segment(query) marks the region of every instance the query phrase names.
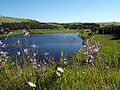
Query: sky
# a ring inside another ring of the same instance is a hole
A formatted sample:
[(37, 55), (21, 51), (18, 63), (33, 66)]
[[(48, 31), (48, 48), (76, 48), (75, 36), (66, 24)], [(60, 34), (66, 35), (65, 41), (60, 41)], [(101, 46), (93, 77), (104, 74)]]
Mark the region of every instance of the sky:
[(42, 22), (57, 22), (61, 23), (80, 22), (120, 22), (120, 0), (0, 0), (0, 15), (8, 17), (12, 17), (23, 18), (35, 20)]

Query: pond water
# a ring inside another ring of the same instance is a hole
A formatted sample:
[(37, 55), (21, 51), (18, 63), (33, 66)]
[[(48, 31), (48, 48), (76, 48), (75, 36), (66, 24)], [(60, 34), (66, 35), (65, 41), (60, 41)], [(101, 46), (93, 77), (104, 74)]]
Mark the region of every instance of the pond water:
[(78, 52), (79, 49), (82, 48), (82, 42), (83, 40), (76, 35), (79, 33), (52, 33), (48, 34), (30, 34), (30, 36), (28, 37), (23, 36), (25, 35), (15, 35), (4, 38), (1, 38), (2, 42), (5, 42), (3, 43), (7, 45), (6, 46), (3, 50), (8, 52), (8, 55), (13, 55), (11, 56), (17, 55), (17, 52), (21, 52), (21, 54), (24, 50), (24, 49), (28, 48), (32, 48), (32, 45), (36, 45), (38, 47), (29, 51), (32, 52), (38, 53), (37, 54), (37, 59), (38, 57), (41, 61), (44, 57), (43, 53), (48, 52), (49, 52), (51, 56), (52, 55), (54, 56), (55, 60), (58, 60), (61, 54), (61, 50), (62, 51), (64, 52), (64, 56), (68, 58), (72, 58), (71, 57), (73, 54), (74, 53)]

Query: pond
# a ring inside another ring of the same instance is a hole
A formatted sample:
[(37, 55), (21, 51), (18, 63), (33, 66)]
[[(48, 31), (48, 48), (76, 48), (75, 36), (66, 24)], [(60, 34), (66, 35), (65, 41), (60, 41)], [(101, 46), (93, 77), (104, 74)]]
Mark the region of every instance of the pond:
[(32, 52), (33, 52), (37, 54), (37, 59), (38, 57), (40, 61), (41, 60), (45, 57), (44, 56), (43, 54), (47, 52), (55, 58), (55, 60), (59, 60), (59, 59), (61, 55), (61, 51), (63, 51), (65, 57), (70, 59), (73, 54), (74, 53), (78, 52), (79, 49), (82, 48), (82, 42), (83, 40), (76, 35), (79, 33), (51, 33), (49, 34), (30, 34), (30, 36), (28, 37), (23, 36), (25, 35), (15, 35), (4, 38), (1, 38), (2, 42), (4, 42), (5, 45), (6, 43), (6, 47), (4, 47), (4, 51), (7, 51), (8, 53), (8, 55), (12, 55), (13, 56), (17, 55), (17, 52), (23, 53), (24, 49), (28, 49), (33, 47), (33, 49), (29, 51)]

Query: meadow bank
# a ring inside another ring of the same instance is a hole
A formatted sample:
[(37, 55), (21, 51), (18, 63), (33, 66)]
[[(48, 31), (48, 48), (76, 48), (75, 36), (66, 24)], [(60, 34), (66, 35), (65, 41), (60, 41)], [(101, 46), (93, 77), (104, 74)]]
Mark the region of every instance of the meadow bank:
[[(116, 26), (112, 25), (113, 26), (101, 27), (100, 29), (96, 29), (86, 30), (82, 31), (80, 35), (84, 40), (84, 46), (83, 48), (79, 50), (79, 52), (74, 55), (72, 60), (68, 60), (64, 57), (64, 53), (62, 51), (61, 53), (61, 57), (59, 62), (55, 62), (53, 58), (49, 57), (49, 53), (44, 53), (44, 55), (46, 59), (41, 62), (37, 61), (34, 55), (30, 56), (28, 50), (28, 49), (23, 50), (23, 54), (24, 58), (20, 56), (22, 54), (18, 52), (17, 56), (18, 57), (20, 61), (24, 61), (22, 65), (20, 65), (17, 61), (17, 58), (15, 59), (16, 62), (12, 62), (12, 58), (7, 56), (5, 51), (0, 51), (1, 56), (0, 59), (0, 89), (17, 89), (24, 90), (22, 89), (39, 90), (112, 90), (119, 90), (120, 88), (120, 83), (119, 85), (120, 80), (119, 75), (120, 77), (120, 71), (119, 66), (120, 68), (120, 61), (119, 63), (120, 57), (120, 41), (119, 37), (115, 33), (120, 34), (118, 33), (119, 27), (120, 26)], [(78, 29), (79, 25), (72, 25), (74, 24), (70, 25), (69, 28), (73, 28), (73, 27)], [(1, 41), (0, 44), (1, 48), (5, 48), (3, 43)], [(25, 31), (23, 34), (27, 36), (29, 32)], [(34, 46), (30, 49), (34, 49), (37, 47), (35, 46)], [(50, 60), (50, 63), (48, 63), (48, 60)], [(95, 33), (99, 32), (99, 34)], [(116, 28), (115, 30), (113, 29)]]

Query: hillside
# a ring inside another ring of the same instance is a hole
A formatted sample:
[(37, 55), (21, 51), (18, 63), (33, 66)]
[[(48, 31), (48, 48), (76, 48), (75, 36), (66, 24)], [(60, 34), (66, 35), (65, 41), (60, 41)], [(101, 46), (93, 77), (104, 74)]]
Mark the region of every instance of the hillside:
[(113, 24), (116, 25), (120, 25), (120, 22), (96, 22), (96, 24), (100, 24), (100, 26), (102, 26), (113, 25)]
[(35, 20), (26, 19), (20, 18), (7, 17), (0, 17), (0, 22), (2, 22), (12, 23), (17, 22), (31, 22)]

